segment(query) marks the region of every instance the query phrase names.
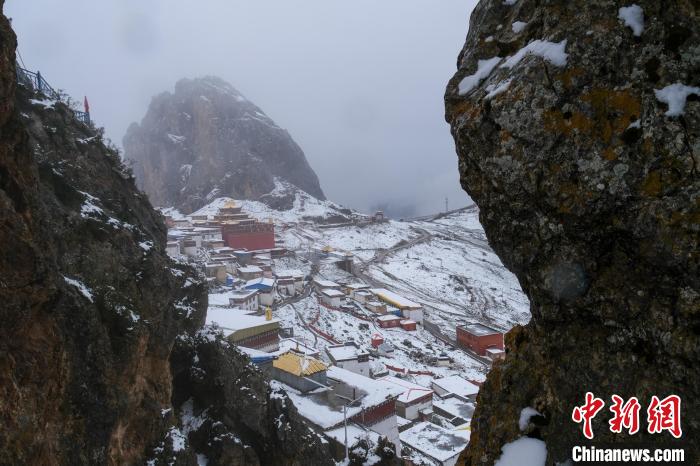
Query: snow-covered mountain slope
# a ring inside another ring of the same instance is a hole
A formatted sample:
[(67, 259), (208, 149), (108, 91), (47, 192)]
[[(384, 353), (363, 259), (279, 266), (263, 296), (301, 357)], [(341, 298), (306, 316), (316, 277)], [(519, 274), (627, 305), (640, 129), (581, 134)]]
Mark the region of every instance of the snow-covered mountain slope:
[[(489, 246), (478, 220), (478, 211), (475, 206), (435, 220), (371, 223), (367, 225), (351, 225), (332, 228), (318, 228), (311, 224), (300, 224), (278, 231), (283, 245), (291, 250), (306, 250), (314, 246), (327, 246), (352, 253), (356, 256), (356, 274), (372, 284), (389, 288), (423, 305), (430, 320), (436, 323), (448, 336), (454, 336), (455, 324), (470, 321), (485, 323), (506, 331), (516, 324), (523, 324), (529, 321), (529, 302), (522, 292), (515, 276), (506, 269)], [(335, 275), (342, 274), (341, 270), (326, 272)]]
[[(351, 253), (355, 256), (354, 275), (333, 267), (321, 266), (321, 274), (330, 279), (350, 281), (364, 281), (374, 286), (386, 287), (422, 304), (425, 308), (428, 319), (437, 325), (444, 334), (453, 339), (456, 324), (475, 321), (507, 330), (516, 324), (523, 324), (530, 320), (529, 303), (522, 291), (515, 276), (506, 269), (490, 247), (478, 219), (478, 209), (474, 206), (426, 220), (372, 222), (368, 216), (344, 208), (330, 201), (316, 199), (280, 180), (276, 180), (276, 188), (269, 196), (293, 197), (289, 210), (277, 210), (260, 201), (236, 200), (247, 213), (261, 220), (272, 220), (276, 225), (277, 243), (302, 257), (315, 249), (330, 248)], [(228, 198), (219, 198), (193, 214), (199, 215), (215, 215)]]
[[(367, 217), (328, 200), (321, 200), (311, 195), (291, 184), (279, 178), (274, 178), (274, 189), (257, 200), (235, 200), (251, 217), (266, 221), (270, 219), (278, 225), (296, 224), (301, 222), (310, 223), (340, 223), (363, 219)], [(215, 215), (224, 204), (233, 200), (229, 197), (219, 197), (190, 215)], [(162, 209), (164, 214), (179, 216), (183, 215), (173, 208)]]

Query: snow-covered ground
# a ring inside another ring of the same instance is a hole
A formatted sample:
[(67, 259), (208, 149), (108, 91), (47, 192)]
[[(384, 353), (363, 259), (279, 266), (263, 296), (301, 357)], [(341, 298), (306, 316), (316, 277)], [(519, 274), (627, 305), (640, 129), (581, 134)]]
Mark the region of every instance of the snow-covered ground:
[[(453, 336), (455, 324), (475, 321), (491, 325), (506, 331), (514, 325), (527, 323), (530, 317), (529, 304), (515, 276), (505, 268), (489, 246), (483, 230), (478, 221), (478, 210), (474, 207), (435, 220), (425, 221), (393, 221), (363, 225), (350, 225), (331, 228), (320, 228), (313, 223), (281, 224), (277, 230), (278, 238), (285, 247), (302, 253), (317, 247), (328, 246), (355, 254), (357, 268), (369, 279), (410, 299), (423, 304), (428, 319), (440, 326), (446, 334)], [(342, 272), (321, 269), (331, 275), (323, 277), (338, 281), (346, 278)], [(402, 243), (409, 243), (408, 247), (401, 247)]]

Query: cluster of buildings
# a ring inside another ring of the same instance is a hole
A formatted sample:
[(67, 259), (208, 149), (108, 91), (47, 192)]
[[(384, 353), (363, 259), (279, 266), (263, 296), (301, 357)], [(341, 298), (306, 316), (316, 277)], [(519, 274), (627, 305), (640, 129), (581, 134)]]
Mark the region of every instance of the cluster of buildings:
[[(469, 440), (471, 415), (478, 390), (477, 385), (456, 375), (433, 380), (431, 387), (425, 387), (405, 378), (388, 375), (377, 377), (370, 377), (370, 354), (352, 341), (343, 344), (328, 346), (320, 356), (292, 348), (276, 357), (263, 360), (258, 358), (260, 367), (286, 391), (300, 414), (335, 446), (338, 459), (343, 457), (346, 445), (351, 447), (362, 439), (369, 439), (376, 446), (381, 436), (393, 444), (397, 455), (405, 460), (405, 464), (431, 464), (453, 466)], [(440, 442), (424, 442), (425, 437), (440, 437)], [(253, 361), (262, 354), (250, 352)], [(345, 436), (347, 425), (347, 443)]]
[(169, 228), (167, 248), (168, 254), (174, 257), (184, 256), (192, 258), (196, 257), (204, 251), (212, 257), (212, 262), (216, 263), (225, 258), (245, 251), (266, 251), (271, 254), (282, 254), (284, 251), (276, 247), (274, 225), (271, 221), (265, 222), (252, 218), (232, 201), (228, 201), (219, 211), (216, 215), (195, 215), (185, 218), (176, 218), (166, 214), (166, 224)]
[[(212, 295), (206, 322), (218, 325), (230, 342), (239, 346), (281, 388), (285, 390), (301, 415), (335, 447), (337, 459), (344, 458), (346, 444), (349, 448), (362, 439), (367, 439), (376, 445), (382, 436), (394, 445), (396, 453), (409, 464), (431, 464), (452, 466), (469, 440), (469, 426), (478, 388), (476, 384), (456, 375), (433, 379), (430, 386), (419, 385), (410, 374), (390, 374), (373, 370), (372, 361), (378, 354), (389, 354), (393, 351), (378, 333), (372, 336), (372, 348), (365, 348), (353, 341), (327, 345), (321, 351), (301, 342), (285, 331), (269, 309), (261, 314), (259, 305), (254, 301), (255, 293), (239, 290)], [(416, 304), (383, 290), (364, 288), (357, 283), (344, 286), (327, 280), (315, 279), (310, 284), (320, 299), (336, 299), (336, 292), (343, 296), (343, 302), (332, 301), (333, 305), (347, 305), (352, 293), (366, 290), (385, 304), (385, 313), (377, 316), (376, 324), (380, 324), (384, 316), (398, 317), (388, 310), (403, 311), (396, 306), (402, 306), (414, 318), (419, 319)], [(277, 284), (284, 277), (294, 278), (295, 273), (275, 272)], [(425, 442), (424, 438), (438, 435), (443, 439), (439, 442)], [(228, 305), (220, 298), (228, 296)]]
[[(382, 437), (388, 439), (405, 464), (428, 464), (452, 466), (468, 442), (478, 384), (456, 375), (431, 378), (429, 386), (420, 385), (410, 371), (378, 370), (372, 359), (385, 356), (392, 357), (394, 349), (379, 332), (413, 332), (425, 323), (422, 305), (384, 288), (377, 288), (361, 283), (339, 283), (319, 278), (311, 279), (298, 270), (275, 270), (272, 262), (287, 251), (275, 246), (274, 225), (252, 219), (231, 201), (215, 215), (194, 215), (187, 219), (168, 218), (168, 253), (175, 258), (185, 256), (203, 270), (216, 292), (210, 294), (207, 324), (218, 326), (229, 341), (243, 350), (281, 388), (287, 392), (301, 415), (336, 448), (337, 459), (342, 459), (347, 448), (366, 438), (376, 445)], [(305, 296), (313, 291), (321, 306), (352, 314), (372, 323), (371, 347), (365, 348), (353, 341), (327, 345), (320, 350), (294, 338), (294, 330), (283, 326), (271, 311), (276, 305), (301, 294)], [(457, 345), (484, 358), (496, 359), (503, 356), (503, 334), (481, 323), (457, 326)], [(313, 251), (317, 255), (330, 260), (349, 272), (352, 268), (352, 254), (326, 247)], [(450, 359), (445, 354), (435, 361), (436, 366), (451, 365)]]

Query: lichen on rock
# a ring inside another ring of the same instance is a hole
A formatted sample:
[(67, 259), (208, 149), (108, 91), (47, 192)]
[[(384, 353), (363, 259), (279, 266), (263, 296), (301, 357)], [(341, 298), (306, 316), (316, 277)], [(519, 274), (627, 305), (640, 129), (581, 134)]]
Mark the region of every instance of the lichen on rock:
[[(532, 320), (527, 326), (514, 328), (507, 336), (507, 358), (494, 367), (480, 393), (473, 422), (471, 441), (461, 460), (467, 464), (492, 464), (500, 457), (503, 446), (522, 436), (517, 422), (522, 409), (530, 406), (542, 414), (525, 434), (545, 441), (549, 464), (566, 461), (582, 439), (581, 426), (571, 421), (572, 410), (589, 390), (608, 402), (612, 393), (640, 398), (644, 410), (651, 395), (680, 394), (685, 438), (696, 439), (700, 425), (699, 410), (700, 310), (700, 99), (692, 92), (685, 92), (683, 112), (670, 112), (669, 103), (678, 104), (677, 96), (658, 92), (678, 82), (690, 89), (700, 86), (700, 25), (693, 2), (636, 1), (643, 14), (643, 29), (630, 27), (618, 17), (620, 8), (629, 5), (613, 1), (520, 1), (482, 0), (472, 14), (468, 36), (445, 96), (446, 114), (457, 148), (462, 186), (480, 207), (481, 220), (491, 244), (506, 266), (515, 273), (531, 303)], [(515, 66), (497, 66), (468, 92), (460, 92), (459, 84), (477, 71), (480, 61), (498, 57)], [(597, 441), (613, 443), (631, 439), (609, 432), (606, 414), (593, 420)], [(565, 41), (566, 60), (552, 60), (551, 50), (528, 44), (560, 44)], [(639, 433), (632, 440), (666, 442), (672, 437)], [(517, 33), (509, 26), (519, 20), (528, 26)], [(698, 446), (691, 441), (685, 448), (696, 455)]]

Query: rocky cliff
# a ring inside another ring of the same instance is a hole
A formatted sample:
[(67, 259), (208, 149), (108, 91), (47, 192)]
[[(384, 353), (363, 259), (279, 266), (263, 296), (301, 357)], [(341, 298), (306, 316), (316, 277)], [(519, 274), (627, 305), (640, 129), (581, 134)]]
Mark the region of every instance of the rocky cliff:
[(166, 92), (154, 97), (142, 122), (129, 127), (123, 141), (126, 158), (133, 161), (133, 169), (139, 185), (148, 195), (152, 203), (159, 206), (174, 206), (187, 213), (194, 211), (217, 197), (254, 200), (275, 189), (275, 177), (292, 184), (319, 199), (325, 199), (316, 175), (309, 165), (301, 149), (292, 139), (287, 131), (279, 127), (256, 106), (225, 81), (215, 77), (183, 79), (176, 84), (174, 93)]
[[(491, 464), (501, 456), (503, 446), (525, 435), (545, 441), (548, 465), (567, 461), (573, 445), (586, 444), (580, 425), (572, 421), (573, 407), (582, 404), (588, 390), (607, 403), (593, 422), (595, 441), (613, 443), (646, 441), (656, 445), (675, 445), (670, 433), (647, 434), (647, 407), (652, 396), (678, 395), (682, 398), (681, 420), (687, 452), (697, 455), (700, 424), (700, 243), (700, 26), (697, 2), (639, 0), (635, 2), (576, 0), (481, 0), (472, 14), (468, 36), (445, 96), (446, 114), (457, 148), (462, 185), (481, 209), (481, 219), (493, 248), (518, 278), (531, 303), (532, 322), (507, 334), (507, 358), (493, 368), (479, 394), (470, 443), (461, 460), (467, 464)], [(641, 431), (635, 435), (610, 433), (611, 394), (639, 398)], [(528, 406), (540, 412), (529, 421), (519, 428), (520, 411)]]
[(28, 85), (18, 85), (15, 72), (15, 37), (5, 16), (0, 14), (0, 242), (3, 246), (0, 267), (0, 464), (68, 464), (167, 464), (194, 465), (206, 457), (210, 464), (327, 464), (331, 455), (313, 432), (305, 426), (283, 393), (274, 393), (248, 359), (216, 335), (202, 330), (207, 302), (205, 286), (189, 267), (172, 262), (165, 253), (166, 231), (163, 220), (139, 191), (116, 151), (104, 143), (101, 132), (78, 121), (67, 104), (49, 99)]

